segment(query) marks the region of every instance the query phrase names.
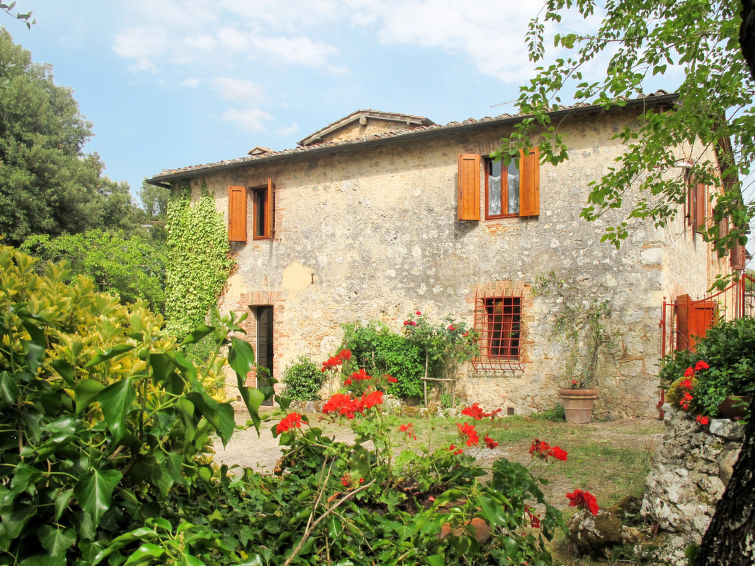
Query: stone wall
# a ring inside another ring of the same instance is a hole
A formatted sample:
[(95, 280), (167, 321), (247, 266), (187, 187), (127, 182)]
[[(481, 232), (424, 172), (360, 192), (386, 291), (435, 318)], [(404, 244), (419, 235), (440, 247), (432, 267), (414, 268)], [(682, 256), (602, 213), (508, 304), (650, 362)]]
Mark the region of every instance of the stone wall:
[(644, 519), (668, 534), (658, 555), (662, 563), (685, 565), (684, 550), (691, 543), (699, 544), (714, 514), (717, 501), (721, 498), (730, 478), (742, 445), (744, 427), (727, 419), (712, 419), (708, 428), (698, 424), (682, 411), (677, 411), (666, 403), (664, 417), (666, 428), (663, 439), (653, 456), (653, 468), (647, 478), (641, 513)]
[[(442, 132), (433, 137), (394, 139), (389, 143), (329, 153), (303, 154), (208, 174), (191, 182), (197, 195), (203, 181), (214, 194), (218, 210), (226, 214), (228, 185), (262, 186), (272, 177), (275, 185), (275, 238), (232, 245), (238, 266), (220, 303), (221, 310), (244, 312), (264, 299), (274, 306), (275, 378), (301, 354), (320, 362), (335, 351), (342, 337), (341, 323), (379, 319), (398, 331), (407, 313), (419, 309), (437, 321), (450, 314), (473, 323), (475, 293), (479, 286), (509, 281), (528, 289), (539, 276), (553, 271), (586, 299), (608, 299), (614, 311), (615, 348), (599, 367), (600, 399), (595, 410), (598, 416), (655, 415), (660, 307), (663, 296), (692, 278), (707, 280), (708, 250), (699, 241), (685, 239), (682, 227), (657, 230), (649, 223), (634, 222), (620, 251), (600, 241), (606, 227), (624, 217), (619, 210), (591, 224), (578, 217), (589, 192), (589, 183), (601, 177), (622, 151), (621, 143), (610, 138), (634, 118), (629, 113), (618, 111), (584, 116), (561, 123), (562, 132), (570, 146), (570, 159), (557, 168), (543, 163), (540, 168), (540, 217), (460, 222), (456, 220), (457, 158), (458, 153), (488, 154), (510, 130), (501, 127)], [(524, 362), (521, 371), (477, 372), (466, 366), (459, 388), (461, 396), (490, 407), (505, 407), (524, 414), (556, 405), (558, 389), (567, 383), (563, 373), (564, 345), (554, 339), (548, 314), (554, 306), (542, 297), (528, 297), (524, 304), (526, 323)], [(484, 216), (484, 177), (480, 204)], [(673, 262), (682, 253), (683, 265)], [(249, 232), (253, 206), (249, 203)]]

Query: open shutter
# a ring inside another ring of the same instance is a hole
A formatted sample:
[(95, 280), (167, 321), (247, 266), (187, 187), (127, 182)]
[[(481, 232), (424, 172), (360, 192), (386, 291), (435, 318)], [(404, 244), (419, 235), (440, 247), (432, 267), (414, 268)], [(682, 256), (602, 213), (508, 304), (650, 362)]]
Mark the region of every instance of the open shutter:
[(267, 192), (265, 218), (265, 226), (264, 228), (265, 238), (273, 238), (274, 230), (274, 212), (275, 208), (274, 203), (274, 186), (271, 178), (268, 178), (267, 185)]
[(468, 221), (480, 221), (480, 164), (481, 160), (480, 155), (472, 154), (459, 154), (458, 159), (458, 205), (457, 219)]
[(746, 261), (746, 253), (745, 246), (737, 242), (730, 250), (730, 265), (733, 270), (740, 270), (744, 269)]
[(680, 351), (689, 349), (689, 322), (690, 298), (687, 294), (678, 296), (675, 302), (676, 320), (676, 350)]
[(717, 312), (715, 301), (700, 300), (702, 301), (694, 301), (690, 303), (689, 320), (689, 349), (695, 352), (696, 343), (706, 335), (708, 329), (714, 326)]
[(539, 177), (539, 148), (533, 148), (525, 151), (520, 149), (520, 163), (519, 167), (520, 173), (520, 209), (519, 216), (538, 216), (540, 212)]
[(228, 194), (228, 233), (229, 241), (242, 242), (247, 242), (247, 191), (245, 186), (230, 186)]
[(707, 202), (706, 195), (706, 186), (701, 183), (696, 183), (695, 188), (695, 194), (693, 216), (694, 220), (693, 225), (695, 231), (701, 233), (705, 230), (706, 212), (707, 212), (706, 207)]

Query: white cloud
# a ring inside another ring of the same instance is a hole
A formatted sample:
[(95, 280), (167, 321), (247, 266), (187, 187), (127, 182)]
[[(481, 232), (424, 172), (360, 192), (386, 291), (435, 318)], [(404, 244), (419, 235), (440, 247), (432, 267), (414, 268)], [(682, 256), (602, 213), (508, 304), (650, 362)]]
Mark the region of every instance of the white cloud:
[(164, 55), (168, 48), (169, 44), (167, 38), (145, 27), (136, 27), (126, 29), (115, 36), (113, 48), (115, 52), (124, 57), (132, 60), (136, 69), (142, 71), (150, 71), (156, 69), (153, 60)]
[(256, 36), (251, 39), (251, 47), (263, 54), (265, 57), (269, 57), (281, 64), (288, 65), (299, 65), (313, 67), (327, 67), (328, 59), (337, 52), (336, 48), (321, 42), (317, 42), (305, 37), (266, 37)]
[(264, 122), (272, 120), (272, 116), (262, 110), (255, 108), (247, 108), (245, 109), (230, 109), (225, 111), (222, 115), (222, 120), (232, 123), (240, 129), (252, 132), (258, 132), (266, 130)]
[(289, 136), (299, 132), (300, 129), (298, 123), (294, 122), (289, 125), (278, 129), (276, 133), (281, 136)]
[(195, 89), (199, 86), (201, 81), (197, 78), (185, 78), (181, 83), (181, 85), (190, 88)]
[(264, 97), (262, 89), (256, 84), (247, 80), (223, 77), (211, 79), (211, 83), (215, 91), (224, 99), (233, 102), (254, 105), (258, 104)]

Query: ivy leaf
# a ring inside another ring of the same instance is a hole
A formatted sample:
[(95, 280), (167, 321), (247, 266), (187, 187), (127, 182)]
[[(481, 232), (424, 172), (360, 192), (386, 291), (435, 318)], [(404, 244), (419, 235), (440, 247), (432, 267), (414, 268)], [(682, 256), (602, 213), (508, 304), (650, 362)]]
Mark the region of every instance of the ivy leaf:
[(75, 413), (78, 415), (95, 400), (99, 394), (105, 387), (103, 383), (90, 379), (86, 379), (77, 384), (74, 390), (76, 405)]
[(45, 525), (39, 528), (37, 532), (42, 545), (51, 557), (61, 557), (65, 558), (65, 553), (68, 548), (73, 545), (76, 540), (75, 532), (72, 528), (64, 529), (55, 528), (49, 525)]
[(56, 496), (54, 504), (55, 506), (55, 512), (54, 519), (56, 522), (61, 518), (67, 507), (73, 495), (73, 489), (67, 489), (62, 491)]
[(93, 468), (84, 474), (79, 480), (74, 490), (74, 494), (80, 506), (91, 518), (95, 529), (103, 515), (110, 507), (112, 495), (113, 491), (122, 478), (121, 472), (114, 470), (107, 470), (103, 471)]
[(101, 391), (97, 398), (100, 403), (104, 417), (109, 429), (113, 436), (112, 443), (118, 443), (126, 432), (126, 417), (136, 396), (136, 395), (131, 379), (128, 378), (114, 383)]
[(10, 405), (15, 403), (19, 393), (18, 382), (18, 376), (13, 375), (6, 371), (2, 371), (0, 374), (0, 401), (7, 405)]
[(181, 343), (183, 345), (193, 344), (197, 342), (215, 330), (215, 328), (211, 326), (204, 324), (200, 324), (191, 332), (185, 337)]
[(27, 558), (20, 562), (18, 566), (66, 566), (67, 562), (65, 556), (60, 556), (56, 557), (45, 555), (36, 555)]
[(129, 557), (124, 566), (137, 563), (150, 558), (158, 558), (164, 554), (164, 549), (152, 543), (142, 543)]
[(94, 356), (84, 367), (88, 368), (95, 365), (119, 355), (134, 349), (134, 345), (124, 344), (117, 344), (111, 348)]

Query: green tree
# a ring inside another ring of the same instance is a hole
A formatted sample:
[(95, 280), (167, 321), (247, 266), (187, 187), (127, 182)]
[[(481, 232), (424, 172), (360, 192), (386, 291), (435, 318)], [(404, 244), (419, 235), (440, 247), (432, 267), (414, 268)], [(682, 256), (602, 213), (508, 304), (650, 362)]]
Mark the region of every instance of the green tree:
[[(641, 117), (637, 127), (624, 129), (615, 135), (628, 145), (625, 153), (601, 179), (592, 184), (589, 199), (581, 215), (591, 221), (607, 210), (622, 207), (627, 188), (639, 186), (641, 197), (627, 210), (628, 218), (650, 219), (660, 226), (675, 216), (685, 197), (686, 188), (681, 168), (673, 168), (678, 157), (673, 148), (688, 150), (694, 178), (711, 185), (720, 184), (714, 177), (714, 164), (702, 156), (705, 148), (717, 151), (722, 166), (725, 192), (715, 199), (714, 220), (730, 217), (734, 227), (728, 235), (718, 233), (717, 221), (708, 231), (708, 237), (716, 240), (720, 253), (739, 242), (744, 245), (749, 222), (755, 213), (755, 205), (742, 201), (741, 184), (755, 158), (755, 112), (751, 103), (755, 85), (739, 46), (740, 0), (613, 0), (603, 3), (596, 0), (546, 0), (544, 9), (530, 24), (527, 39), (531, 60), (542, 63), (530, 83), (521, 87), (517, 105), (522, 113), (529, 114), (497, 153), (508, 160), (519, 148), (531, 145), (534, 133), (542, 134), (539, 145), (543, 159), (555, 165), (569, 157), (568, 145), (548, 113), (572, 102), (588, 102), (610, 108), (624, 106), (626, 99), (641, 95), (654, 75), (667, 76), (673, 89), (674, 76), (682, 76), (675, 90), (680, 95), (673, 112), (649, 112)], [(556, 34), (554, 40), (555, 50), (567, 52), (546, 65), (545, 25), (558, 25), (566, 15), (584, 18), (586, 27), (600, 15), (600, 27), (585, 32)], [(618, 246), (628, 233), (628, 222), (608, 228), (603, 238)], [(602, 77), (597, 81), (582, 74), (589, 64), (591, 76)]]
[(22, 251), (52, 262), (66, 261), (72, 275), (85, 275), (94, 279), (99, 291), (117, 294), (123, 302), (133, 303), (138, 299), (147, 300), (154, 311), (163, 313), (165, 305), (166, 268), (166, 246), (148, 235), (137, 232), (128, 234), (117, 231), (103, 231), (98, 229), (72, 235), (65, 234), (52, 238), (46, 234), (30, 236), (20, 247)]
[(138, 221), (138, 210), (131, 201), (128, 184), (115, 182), (102, 175), (104, 166), (98, 154), (85, 154), (82, 147), (92, 135), (91, 124), (82, 116), (70, 90), (54, 85), (51, 67), (32, 63), (30, 53), (14, 43), (6, 30), (0, 28), (0, 234), (7, 243), (18, 244), (31, 234), (47, 234), (76, 233), (91, 228), (132, 228)]
[(170, 189), (163, 187), (149, 184), (143, 181), (142, 186), (139, 192), (142, 208), (145, 212), (149, 220), (165, 220), (167, 216), (168, 205), (170, 200)]

